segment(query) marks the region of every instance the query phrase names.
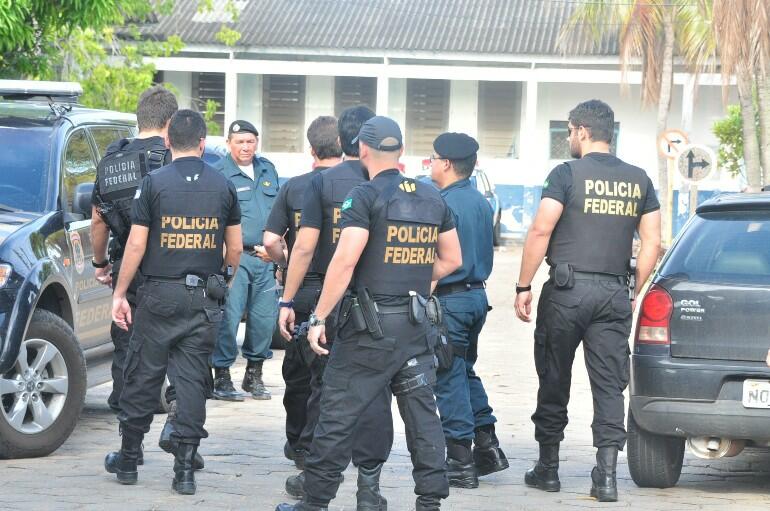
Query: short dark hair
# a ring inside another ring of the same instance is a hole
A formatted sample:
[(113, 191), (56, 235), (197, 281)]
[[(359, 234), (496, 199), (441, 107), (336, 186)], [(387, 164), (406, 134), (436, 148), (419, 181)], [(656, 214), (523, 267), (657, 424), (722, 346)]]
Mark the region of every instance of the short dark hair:
[(348, 156), (359, 157), (359, 152), (358, 144), (353, 144), (351, 141), (357, 137), (363, 124), (376, 115), (367, 105), (358, 105), (344, 110), (340, 115), (338, 123), (338, 128), (340, 141), (343, 152)]
[(312, 121), (307, 131), (307, 138), (314, 152), (319, 159), (333, 158), (342, 156), (342, 150), (339, 143), (338, 122), (336, 118), (332, 116), (320, 116)]
[(477, 153), (475, 153), (463, 159), (455, 160), (450, 160), (452, 164), (457, 175), (461, 178), (465, 178), (470, 177), (475, 167), (477, 160)]
[(589, 129), (592, 141), (612, 143), (614, 131), (614, 113), (610, 106), (599, 100), (594, 99), (578, 104), (574, 109), (570, 111), (568, 119), (574, 127), (584, 126)]
[(168, 130), (168, 135), (169, 143), (172, 149), (180, 151), (190, 150), (198, 147), (200, 140), (206, 138), (206, 124), (201, 114), (192, 110), (186, 109), (182, 109), (173, 115)]
[(136, 114), (138, 127), (140, 131), (149, 130), (156, 130), (163, 129), (167, 123), (178, 109), (178, 105), (177, 100), (173, 93), (160, 85), (156, 85), (145, 90), (139, 97)]

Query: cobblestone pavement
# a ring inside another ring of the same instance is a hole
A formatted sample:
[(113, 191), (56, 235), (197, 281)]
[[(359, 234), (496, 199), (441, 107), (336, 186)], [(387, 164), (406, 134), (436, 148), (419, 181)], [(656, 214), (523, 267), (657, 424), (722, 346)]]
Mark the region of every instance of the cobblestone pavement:
[[(602, 505), (587, 497), (594, 451), (591, 445), (591, 398), (581, 354), (576, 357), (569, 425), (562, 449), (561, 468), (562, 492), (546, 494), (523, 485), (523, 474), (537, 456), (530, 416), (534, 408), (537, 382), (532, 360), (532, 325), (525, 325), (514, 318), (512, 289), (518, 273), (520, 247), (505, 247), (496, 254), (495, 271), (489, 284), (490, 302), (494, 307), (482, 334), (478, 370), (486, 385), (498, 420), (498, 435), (511, 463), (511, 469), (483, 478), (478, 490), (453, 490), (443, 510), (546, 510), (588, 508), (631, 508), (647, 510), (765, 510), (770, 504), (767, 485), (770, 474), (770, 453), (747, 451), (735, 458), (706, 462), (686, 454), (684, 471), (678, 487), (665, 490), (637, 488), (631, 481), (623, 452), (618, 466), (620, 503)], [(248, 399), (242, 403), (209, 402), (207, 428), (211, 437), (203, 441), (200, 451), (206, 458), (206, 469), (197, 474), (198, 494), (185, 498), (171, 491), (172, 459), (155, 445), (165, 416), (158, 416), (145, 440), (145, 465), (141, 468), (138, 486), (121, 486), (103, 468), (103, 455), (119, 446), (116, 419), (106, 405), (109, 384), (89, 390), (82, 418), (71, 438), (53, 455), (40, 459), (0, 461), (0, 509), (125, 509), (148, 510), (189, 509), (246, 509), (272, 511), (277, 503), (290, 500), (283, 488), (285, 479), (297, 471), (282, 455), (284, 413), (281, 402), (283, 389), (280, 370), (282, 351), (266, 364), (266, 382), (273, 394), (271, 402)], [(382, 476), (383, 494), (388, 498), (390, 511), (413, 510), (414, 500), (411, 468), (401, 422), (394, 404), (397, 434), (393, 452)], [(329, 508), (335, 511), (355, 510), (355, 471), (349, 467), (338, 497)], [(245, 366), (241, 360), (235, 368), (234, 381), (239, 382)]]

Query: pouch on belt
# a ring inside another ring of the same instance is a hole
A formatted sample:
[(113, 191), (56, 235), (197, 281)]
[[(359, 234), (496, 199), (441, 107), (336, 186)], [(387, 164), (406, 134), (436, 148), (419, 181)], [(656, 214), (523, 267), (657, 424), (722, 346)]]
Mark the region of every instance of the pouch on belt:
[(558, 263), (553, 270), (553, 276), (555, 287), (562, 289), (570, 289), (574, 287), (575, 280), (572, 266), (567, 263)]

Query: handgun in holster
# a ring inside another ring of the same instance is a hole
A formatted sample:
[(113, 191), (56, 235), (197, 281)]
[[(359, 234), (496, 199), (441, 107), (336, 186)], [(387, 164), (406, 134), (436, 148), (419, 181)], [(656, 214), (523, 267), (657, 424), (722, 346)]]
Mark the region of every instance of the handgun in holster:
[(220, 304), (224, 303), (227, 292), (227, 284), (223, 275), (219, 274), (212, 274), (208, 276), (205, 289), (206, 294), (213, 299), (217, 300)]
[(629, 300), (633, 301), (635, 297), (636, 277), (637, 261), (637, 257), (632, 257), (629, 262), (629, 268), (627, 276), (628, 284)]
[(307, 337), (309, 328), (307, 320), (294, 329), (295, 330), (292, 335), (292, 342), (296, 342), (300, 353), (300, 355), (306, 366), (310, 367), (315, 359), (317, 355), (312, 349)]
[(384, 338), (384, 333), (381, 325), (378, 308), (376, 303), (372, 298), (367, 288), (361, 287), (356, 290), (356, 298), (362, 314), (366, 329), (373, 339), (378, 340)]

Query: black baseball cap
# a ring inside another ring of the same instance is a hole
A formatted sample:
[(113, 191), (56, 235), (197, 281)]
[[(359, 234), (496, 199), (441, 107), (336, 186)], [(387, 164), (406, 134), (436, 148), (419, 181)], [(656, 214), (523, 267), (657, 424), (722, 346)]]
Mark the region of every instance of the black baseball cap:
[(375, 116), (366, 121), (362, 126), (357, 137), (351, 142), (354, 144), (360, 141), (373, 149), (388, 152), (399, 150), (403, 145), (403, 140), (401, 131), (399, 126), (393, 119), (382, 116)]
[(461, 160), (469, 157), (476, 153), (479, 149), (479, 143), (473, 138), (466, 134), (462, 133), (447, 132), (440, 135), (434, 140), (433, 145), (434, 149), (438, 155), (449, 160)]
[(228, 135), (236, 134), (241, 133), (251, 133), (256, 136), (260, 135), (259, 134), (255, 126), (251, 123), (247, 121), (243, 120), (237, 120), (232, 122), (230, 126), (228, 131)]

